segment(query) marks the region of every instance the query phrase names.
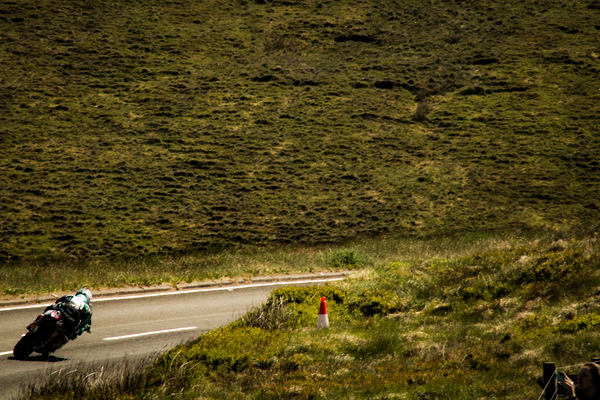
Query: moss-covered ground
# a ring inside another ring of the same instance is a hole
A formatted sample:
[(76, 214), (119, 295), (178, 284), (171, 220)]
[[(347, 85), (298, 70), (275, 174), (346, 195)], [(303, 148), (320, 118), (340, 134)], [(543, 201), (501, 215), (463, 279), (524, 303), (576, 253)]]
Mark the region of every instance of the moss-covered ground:
[(18, 1), (0, 3), (0, 256), (4, 263), (62, 260), (140, 259), (155, 254), (187, 253), (247, 244), (258, 245), (337, 243), (360, 237), (390, 234), (400, 237), (509, 229), (559, 229), (597, 224), (600, 207), (600, 150), (598, 117), (600, 109), (600, 7), (597, 1), (353, 1), (152, 1)]

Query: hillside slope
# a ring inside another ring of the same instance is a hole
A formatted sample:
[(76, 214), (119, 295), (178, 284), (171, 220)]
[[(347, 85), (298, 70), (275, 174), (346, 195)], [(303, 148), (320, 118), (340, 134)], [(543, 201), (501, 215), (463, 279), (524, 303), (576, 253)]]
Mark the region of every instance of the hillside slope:
[(0, 257), (6, 261), (70, 256), (89, 259), (187, 251), (241, 243), (323, 243), (376, 234), (421, 235), (459, 231), (585, 226), (598, 221), (600, 206), (600, 150), (598, 117), (600, 110), (600, 3), (596, 0), (574, 1), (355, 1), (98, 1), (23, 1), (3, 1), (0, 12)]

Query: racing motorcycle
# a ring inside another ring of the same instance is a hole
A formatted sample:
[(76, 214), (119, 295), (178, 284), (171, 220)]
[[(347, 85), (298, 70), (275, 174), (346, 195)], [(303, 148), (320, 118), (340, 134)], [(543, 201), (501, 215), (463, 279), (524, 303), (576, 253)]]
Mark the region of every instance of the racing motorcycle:
[(48, 309), (37, 317), (27, 328), (28, 332), (24, 334), (14, 348), (13, 353), (14, 357), (18, 359), (26, 359), (31, 353), (36, 352), (46, 356), (64, 346), (68, 341), (68, 334), (73, 331), (70, 328), (72, 318), (59, 310), (53, 309)]

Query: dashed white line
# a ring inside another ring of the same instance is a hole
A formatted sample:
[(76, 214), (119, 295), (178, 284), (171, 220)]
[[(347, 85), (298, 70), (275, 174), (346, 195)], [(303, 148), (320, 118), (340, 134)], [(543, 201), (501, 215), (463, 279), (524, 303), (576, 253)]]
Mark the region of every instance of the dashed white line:
[[(183, 331), (194, 330), (198, 327), (182, 327), (184, 328), (179, 328), (157, 331), (147, 332), (135, 334), (120, 336), (116, 337), (102, 338), (107, 341), (125, 339), (152, 335), (168, 333)], [(13, 351), (9, 351), (5, 352), (0, 352), (0, 356), (8, 355), (13, 353)]]
[(142, 333), (122, 336), (105, 338), (103, 340), (109, 341), (112, 340), (117, 340), (137, 337), (144, 336), (160, 334), (174, 332), (190, 330), (194, 330), (198, 328), (194, 327), (186, 327), (184, 328), (180, 328), (165, 330), (149, 332)]

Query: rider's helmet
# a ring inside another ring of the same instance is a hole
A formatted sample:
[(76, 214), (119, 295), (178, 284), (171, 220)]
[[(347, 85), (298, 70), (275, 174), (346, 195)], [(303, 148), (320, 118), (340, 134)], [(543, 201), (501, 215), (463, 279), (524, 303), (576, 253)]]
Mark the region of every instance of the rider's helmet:
[(83, 296), (85, 299), (86, 304), (89, 306), (91, 302), (92, 298), (92, 294), (90, 290), (86, 288), (81, 288), (83, 289), (79, 289), (76, 293), (76, 296)]

